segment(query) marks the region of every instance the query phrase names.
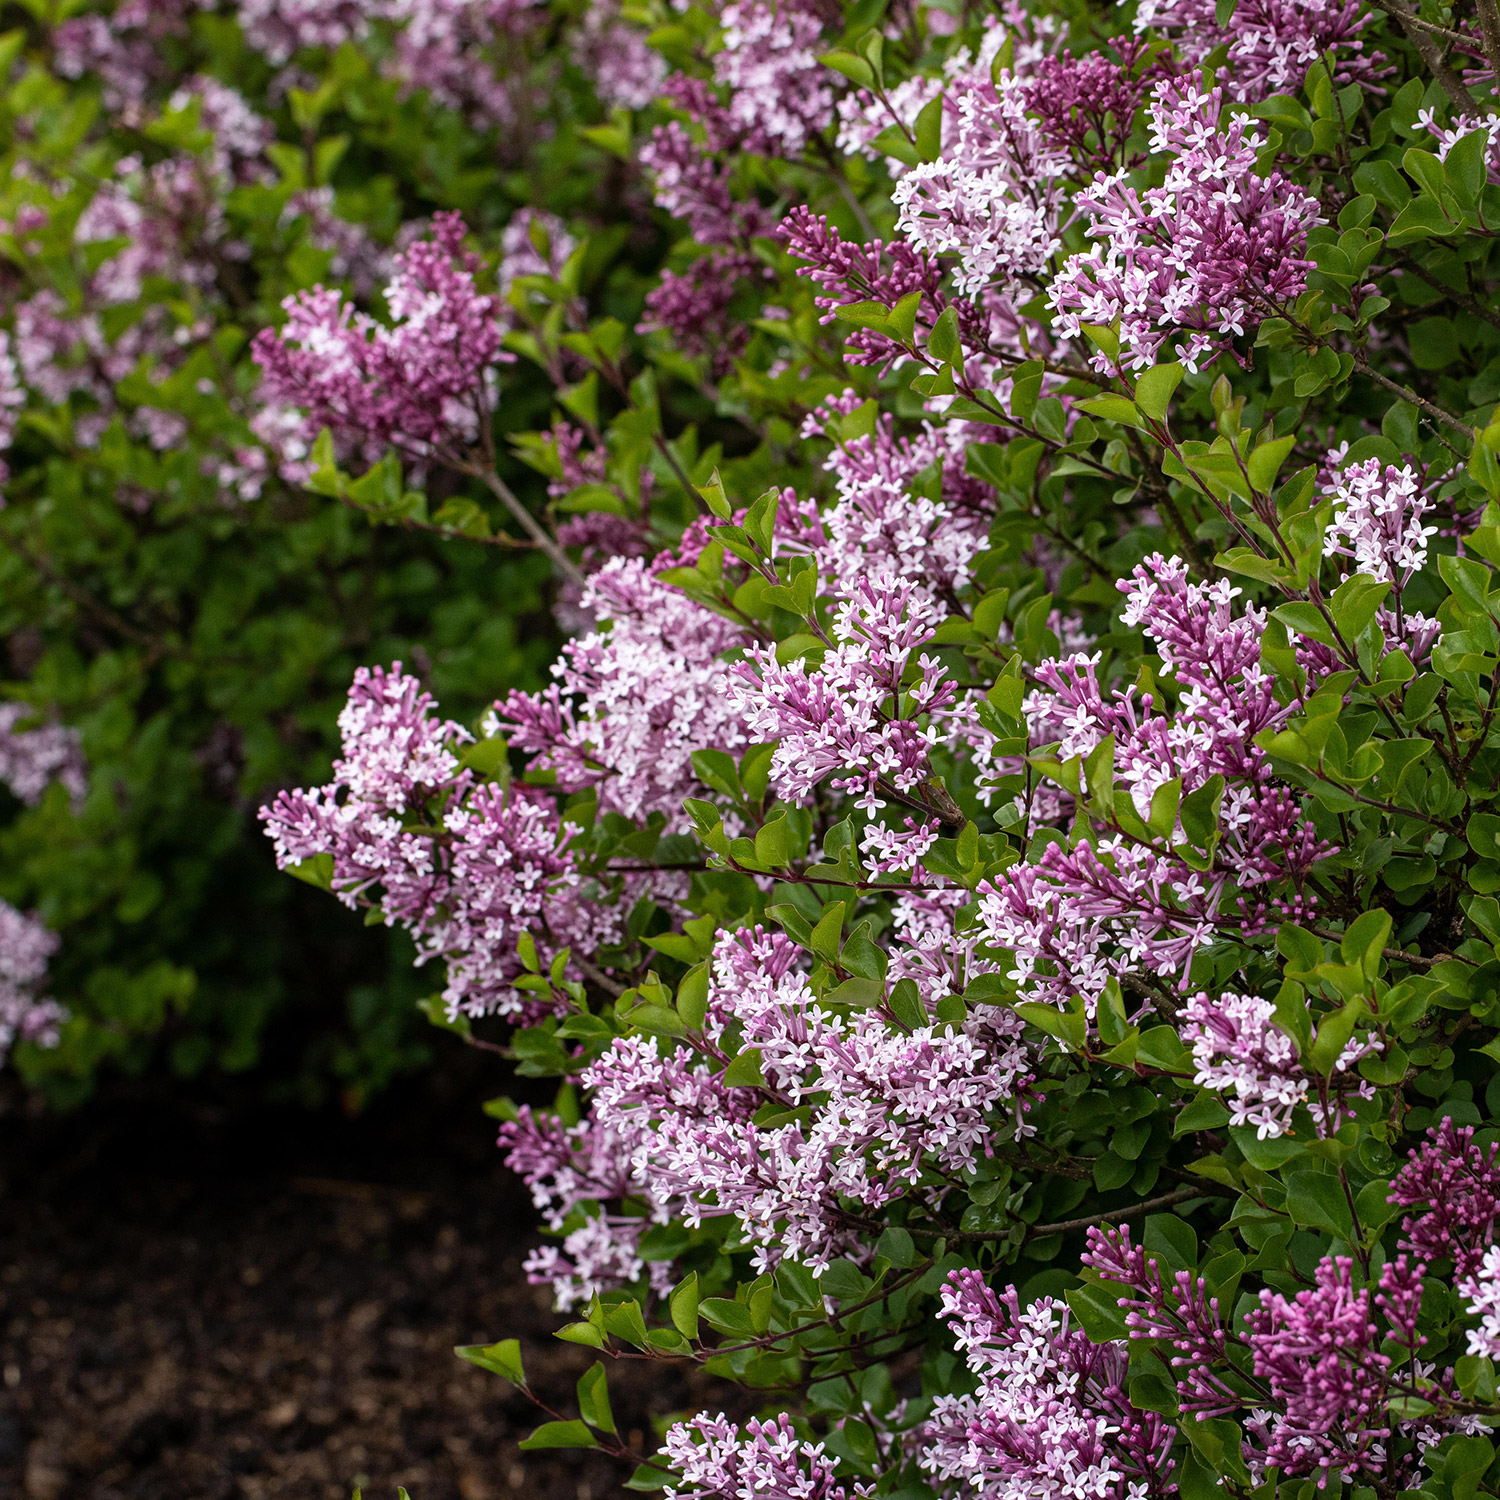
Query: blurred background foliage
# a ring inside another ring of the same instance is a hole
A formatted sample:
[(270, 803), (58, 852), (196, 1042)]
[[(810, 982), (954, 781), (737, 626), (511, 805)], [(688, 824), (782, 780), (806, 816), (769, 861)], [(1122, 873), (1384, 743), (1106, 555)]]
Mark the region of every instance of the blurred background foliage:
[[(27, 392), (16, 418), (0, 520), (0, 697), (28, 704), (26, 724), (61, 723), (77, 731), (89, 774), (81, 801), (54, 783), (33, 807), (0, 790), (0, 896), (60, 934), (49, 990), (71, 1013), (55, 1050), (20, 1044), (13, 1062), (55, 1105), (78, 1105), (107, 1071), (260, 1072), (270, 1095), (317, 1101), (336, 1091), (350, 1108), (429, 1055), (431, 1034), (415, 1005), (433, 987), (402, 939), (277, 874), (256, 811), (278, 787), (324, 781), (337, 747), (336, 719), (356, 664), (401, 660), (422, 675), (452, 717), (471, 720), (507, 688), (539, 685), (556, 647), (546, 560), (529, 551), (480, 543), (408, 514), (365, 514), (282, 481), (274, 449), (250, 428), (256, 375), (248, 340), (295, 290), (338, 285), (380, 315), (378, 264), (405, 225), (459, 209), (493, 268), (506, 224), (526, 204), (594, 234), (579, 285), (590, 311), (635, 322), (664, 238), (612, 143), (625, 126), (596, 99), (577, 41), (585, 6), (530, 9), (523, 32), (476, 33), (462, 57), (502, 100), (440, 99), (398, 67), (394, 24), (356, 20), (354, 39), (269, 58), (249, 44), (239, 16), (166, 3), (104, 7), (37, 1), (0, 7), (0, 146), (0, 296)], [(506, 453), (505, 435), (548, 427), (551, 383), (526, 360), (504, 367), (500, 397), (501, 474), (531, 505), (546, 504), (545, 478)], [(203, 78), (228, 88), (275, 132), (268, 142), (230, 110)], [(506, 529), (488, 511), (476, 529)]]

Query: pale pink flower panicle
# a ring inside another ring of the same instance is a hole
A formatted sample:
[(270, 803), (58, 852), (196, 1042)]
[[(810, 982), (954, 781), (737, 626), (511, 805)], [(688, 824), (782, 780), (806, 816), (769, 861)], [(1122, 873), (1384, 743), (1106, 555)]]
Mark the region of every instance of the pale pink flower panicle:
[[(1127, 371), (1150, 368), (1168, 340), (1181, 336), (1180, 357), (1193, 370), (1301, 294), (1313, 263), (1306, 257), (1307, 233), (1322, 221), (1318, 202), (1277, 171), (1261, 177), (1256, 160), (1264, 139), (1238, 115), (1221, 124), (1222, 91), (1205, 91), (1190, 81), (1165, 80), (1156, 87), (1149, 109), (1152, 151), (1167, 157), (1163, 185), (1139, 191), (1124, 172), (1101, 176), (1076, 199), (1095, 244), (1067, 261), (1047, 292), (1059, 334), (1081, 339), (1083, 324), (1120, 325), (1118, 365)], [(1117, 361), (1101, 350), (1093, 357), (1096, 368), (1112, 374)]]
[(464, 223), (457, 213), (434, 217), (431, 236), (397, 254), (385, 296), (394, 323), (378, 324), (335, 291), (318, 287), (286, 300), (287, 321), (280, 330), (265, 329), (254, 339), (254, 355), (262, 370), (262, 398), (268, 407), (301, 408), (310, 434), (325, 426), (363, 446), (393, 446), (410, 455), (458, 460), (477, 439), (490, 414), (489, 376), (495, 365), (512, 357), (503, 352), (499, 302), (476, 288), (477, 257), (463, 248)]

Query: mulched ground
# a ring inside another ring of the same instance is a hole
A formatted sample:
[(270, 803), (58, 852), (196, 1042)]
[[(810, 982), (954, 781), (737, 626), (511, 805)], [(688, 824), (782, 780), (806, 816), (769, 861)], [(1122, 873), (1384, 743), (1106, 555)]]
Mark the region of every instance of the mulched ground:
[[(596, 1500), (625, 1495), (622, 1471), (593, 1454), (520, 1455), (515, 1444), (537, 1422), (532, 1407), (504, 1382), (453, 1357), (454, 1344), (521, 1337), (532, 1382), (555, 1404), (571, 1407), (572, 1384), (595, 1355), (549, 1337), (559, 1321), (518, 1269), (535, 1236), (531, 1205), (498, 1163), (491, 1126), (476, 1103), (499, 1086), (469, 1074), (464, 1082), (402, 1084), (358, 1120), (243, 1105), (156, 1103), (120, 1096), (65, 1120), (31, 1116), (17, 1100), (0, 1097), (0, 1496), (41, 1500), (347, 1500), (356, 1484), (373, 1500), (406, 1485), (415, 1500)], [(694, 1403), (694, 1395), (670, 1369), (635, 1365), (610, 1372), (617, 1420), (640, 1448), (650, 1416)]]

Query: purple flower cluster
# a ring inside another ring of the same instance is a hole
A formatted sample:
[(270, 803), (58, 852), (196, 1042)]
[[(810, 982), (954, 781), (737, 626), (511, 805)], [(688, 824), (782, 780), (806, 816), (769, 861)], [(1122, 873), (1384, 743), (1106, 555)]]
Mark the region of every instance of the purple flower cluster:
[(17, 1042), (32, 1042), (47, 1048), (57, 1044), (67, 1012), (52, 999), (40, 997), (38, 992), (45, 979), (49, 960), (58, 947), (60, 939), (38, 921), (0, 900), (0, 1062)]
[[(732, 690), (752, 738), (777, 742), (771, 770), (771, 786), (787, 801), (802, 801), (825, 779), (833, 791), (859, 792), (855, 805), (872, 814), (892, 799), (920, 809), (937, 730), (927, 720), (953, 702), (954, 690), (936, 656), (913, 654), (930, 639), (940, 616), (913, 585), (879, 573), (856, 584), (850, 598), (838, 606), (831, 645), (814, 671), (804, 657), (782, 664), (771, 647), (750, 645)], [(909, 662), (916, 666), (916, 681), (903, 684)]]
[(1223, 777), (1219, 840), (1209, 870), (1197, 868), (1172, 853), (1176, 830), (1163, 847), (1113, 829), (1092, 841), (1050, 845), (1036, 864), (1017, 864), (984, 890), (980, 914), (988, 942), (1015, 955), (1015, 981), (1030, 993), (1062, 1005), (1080, 992), (1092, 1003), (1109, 979), (1143, 968), (1186, 985), (1193, 955), (1225, 926), (1256, 932), (1275, 914), (1293, 916), (1303, 908), (1302, 896), (1262, 898), (1263, 887), (1303, 876), (1327, 851), (1288, 790), (1276, 781), (1254, 737), (1284, 721), (1291, 709), (1279, 702), (1260, 660), (1261, 618), (1254, 609), (1234, 614), (1235, 589), (1226, 582), (1190, 583), (1182, 561), (1156, 555), (1135, 570), (1123, 619), (1143, 630), (1177, 684), (1178, 702), (1170, 714), (1133, 688), (1107, 691), (1096, 676), (1097, 657), (1082, 655), (1042, 663), (1024, 709), (1033, 745), (1055, 747), (1058, 758), (1086, 757), (1112, 736), (1116, 795), (1128, 795), (1139, 818), (1148, 817), (1158, 790), (1175, 781), (1186, 796)]
[[(771, 1269), (787, 1256), (819, 1269), (841, 1255), (867, 1255), (846, 1203), (873, 1210), (905, 1193), (936, 1203), (991, 1145), (998, 1118), (1008, 1114), (1010, 1131), (1025, 1133), (1017, 1099), (1031, 1067), (1014, 1016), (987, 1006), (957, 1029), (942, 1026), (894, 1027), (880, 1010), (849, 1018), (818, 1004), (795, 946), (780, 935), (744, 929), (721, 937), (715, 951), (703, 1048), (665, 1047), (659, 1037), (623, 1037), (582, 1074), (592, 1096), (592, 1114), (569, 1143), (583, 1165), (560, 1171), (555, 1156), (534, 1146), (534, 1127), (507, 1127), (513, 1162), (549, 1214), (577, 1201), (572, 1186), (582, 1174), (595, 1179), (615, 1171), (599, 1161), (629, 1162), (628, 1179), (614, 1176), (608, 1198), (633, 1198), (653, 1221), (734, 1216), (758, 1264)], [(588, 1250), (587, 1271), (631, 1257), (643, 1220), (600, 1213), (559, 1256), (533, 1259), (531, 1270), (571, 1303), (585, 1295), (578, 1251)], [(759, 1052), (767, 1092), (724, 1085), (722, 1060), (730, 1031)], [(754, 1128), (749, 1120), (766, 1097), (810, 1112), (810, 1119)]]
[[(1166, 1278), (1156, 1260), (1132, 1242), (1128, 1227), (1090, 1228), (1083, 1262), (1122, 1296), (1131, 1338), (1168, 1343), (1182, 1409), (1199, 1417), (1244, 1415), (1247, 1458), (1254, 1478), (1273, 1468), (1290, 1477), (1353, 1482), (1394, 1474), (1411, 1483), (1425, 1452), (1451, 1433), (1482, 1431), (1482, 1420), (1454, 1405), (1451, 1383), (1433, 1380), (1415, 1356), (1427, 1341), (1417, 1326), (1433, 1261), (1454, 1261), (1458, 1292), (1481, 1323), (1468, 1333), (1470, 1352), (1490, 1356), (1498, 1348), (1500, 1249), (1491, 1243), (1500, 1209), (1496, 1148), (1476, 1148), (1471, 1127), (1456, 1127), (1445, 1117), (1391, 1183), (1390, 1202), (1428, 1212), (1406, 1215), (1401, 1226), (1403, 1252), (1381, 1266), (1374, 1292), (1357, 1284), (1351, 1257), (1325, 1255), (1315, 1268), (1312, 1285), (1290, 1295), (1265, 1288), (1239, 1328), (1230, 1327), (1202, 1278), (1181, 1270)], [(1390, 1401), (1394, 1394), (1419, 1395), (1433, 1410), (1404, 1419)]]
[(1227, 1100), (1233, 1125), (1255, 1127), (1258, 1139), (1278, 1138), (1291, 1131), (1294, 1109), (1306, 1104), (1321, 1134), (1332, 1134), (1345, 1117), (1341, 1102), (1351, 1096), (1373, 1098), (1373, 1085), (1345, 1076), (1354, 1064), (1380, 1047), (1373, 1038), (1352, 1039), (1339, 1054), (1325, 1089), (1329, 1098), (1315, 1092), (1318, 1081), (1301, 1063), (1295, 1040), (1277, 1025), (1275, 1006), (1264, 998), (1225, 991), (1212, 996), (1200, 991), (1182, 1009), (1181, 1039), (1193, 1049), (1196, 1083), (1234, 1096)]
[[(1095, 247), (1070, 257), (1047, 291), (1058, 333), (1077, 338), (1085, 325), (1119, 325), (1119, 365), (1128, 371), (1149, 368), (1177, 329), (1187, 331), (1180, 358), (1193, 370), (1264, 318), (1278, 313), (1304, 289), (1312, 263), (1305, 255), (1308, 232), (1322, 221), (1318, 202), (1279, 173), (1260, 177), (1255, 156), (1265, 141), (1238, 116), (1220, 124), (1222, 92), (1168, 80), (1157, 86), (1149, 109), (1152, 150), (1168, 157), (1163, 185), (1140, 191), (1123, 173), (1102, 176), (1077, 196), (1077, 207), (1086, 215)], [(1101, 349), (1095, 356), (1096, 368), (1110, 373), (1116, 360)]]
[(346, 904), (376, 906), (388, 925), (400, 924), (413, 935), (421, 962), (438, 959), (448, 966), (444, 1000), (450, 1015), (525, 1014), (532, 1003), (513, 984), (523, 968), (515, 947), (522, 934), (531, 934), (545, 963), (574, 943), (582, 953), (610, 940), (615, 919), (584, 894), (552, 805), (519, 789), (479, 779), (460, 763), (459, 752), (473, 737), (457, 725), (434, 717), (434, 700), (396, 665), (391, 671), (359, 669), (340, 723), (345, 750), (327, 787), (281, 793), (261, 813), (283, 868), (326, 857), (333, 891)]
[(1427, 1141), (1411, 1153), (1410, 1159), (1391, 1183), (1390, 1202), (1411, 1210), (1425, 1205), (1425, 1213), (1406, 1215), (1401, 1224), (1401, 1249), (1425, 1262), (1452, 1261), (1457, 1275), (1464, 1278), (1478, 1273), (1481, 1260), (1495, 1240), (1495, 1228), (1500, 1219), (1500, 1145), (1478, 1146), (1473, 1126), (1458, 1127), (1447, 1117), (1427, 1132)]
[(833, 120), (834, 99), (827, 71), (818, 60), (823, 25), (811, 9), (784, 0), (774, 5), (758, 0), (727, 4), (722, 12), (723, 48), (715, 57), (715, 79), (728, 90), (727, 115), (745, 135), (747, 149), (795, 156)]
[(945, 93), (945, 143), (939, 160), (910, 168), (897, 182), (891, 197), (899, 212), (897, 226), (914, 249), (932, 257), (950, 255), (957, 261), (952, 281), (959, 292), (971, 296), (987, 288), (1008, 291), (1043, 277), (1057, 248), (1061, 208), (1061, 170), (1070, 162), (1027, 111), (1031, 92), (1023, 80), (1008, 75), (995, 84), (976, 81)]
[(0, 778), (21, 802), (35, 806), (50, 783), (58, 782), (73, 799), (83, 798), (87, 785), (87, 768), (77, 733), (67, 726), (43, 723), (22, 727), (33, 716), (30, 707), (19, 703), (0, 704)]
[(721, 1415), (703, 1412), (687, 1421), (674, 1424), (666, 1436), (662, 1452), (682, 1477), (664, 1491), (669, 1500), (733, 1500), (753, 1496), (757, 1500), (864, 1500), (874, 1494), (874, 1485), (858, 1483), (847, 1485), (837, 1478), (837, 1464), (824, 1452), (824, 1445), (800, 1439), (786, 1414), (769, 1420), (752, 1418), (742, 1430)]
[(1423, 491), (1411, 467), (1383, 466), (1377, 458), (1350, 466), (1339, 473), (1333, 495), (1334, 514), (1326, 535), (1329, 551), (1353, 559), (1358, 572), (1373, 578), (1392, 582), (1400, 590), (1426, 564), (1429, 538), (1438, 534), (1438, 526), (1422, 524), (1435, 508), (1433, 499)]
[(954, 1271), (942, 1293), (943, 1313), (979, 1387), (972, 1396), (940, 1395), (922, 1439), (920, 1462), (948, 1491), (981, 1496), (989, 1500), (1055, 1500), (1084, 1495), (1110, 1500), (1165, 1493), (1175, 1466), (1170, 1454), (1175, 1430), (1158, 1415), (1133, 1408), (1126, 1389), (1126, 1359), (1123, 1345), (1094, 1343), (1072, 1324), (1068, 1308), (1044, 1296), (1023, 1311), (1013, 1286), (997, 1296), (976, 1270)]
[(431, 237), (397, 254), (385, 297), (395, 323), (386, 327), (359, 311), (338, 292), (320, 287), (290, 297), (283, 306), (289, 317), (281, 331), (264, 330), (255, 338), (255, 356), (263, 371), (262, 392), (267, 405), (303, 409), (309, 436), (324, 427), (366, 452), (392, 446), (416, 458), (440, 457), (458, 463), (488, 422), (491, 400), (486, 373), (505, 358), (498, 300), (476, 289), (477, 257), (463, 248), (465, 227), (458, 213), (444, 213), (434, 218)]
[(682, 799), (704, 793), (690, 761), (693, 753), (706, 747), (741, 754), (749, 742), (742, 714), (730, 699), (731, 669), (719, 656), (744, 640), (744, 631), (657, 579), (667, 557), (652, 568), (635, 558), (615, 557), (590, 577), (579, 605), (598, 622), (596, 628), (566, 644), (552, 671), (557, 683), (539, 694), (512, 693), (499, 708), (496, 723), (517, 749), (536, 755), (538, 765), (556, 773), (558, 787), (569, 792), (595, 787), (601, 809), (641, 819), (659, 811), (672, 826), (683, 822)]
[(1352, 0), (1242, 0), (1227, 24), (1220, 25), (1214, 0), (1142, 0), (1135, 13), (1136, 33), (1158, 32), (1172, 37), (1186, 66), (1197, 67), (1218, 48), (1227, 49), (1227, 64), (1219, 71), (1229, 95), (1238, 101), (1257, 102), (1275, 93), (1298, 93), (1313, 63), (1329, 63), (1336, 82), (1370, 84), (1381, 76), (1383, 61), (1379, 53), (1368, 52), (1361, 34), (1371, 15)]

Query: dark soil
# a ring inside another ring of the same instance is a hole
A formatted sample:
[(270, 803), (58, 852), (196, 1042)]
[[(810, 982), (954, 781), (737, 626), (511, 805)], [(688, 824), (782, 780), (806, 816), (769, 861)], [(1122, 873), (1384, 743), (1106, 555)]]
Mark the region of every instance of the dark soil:
[[(454, 1344), (521, 1338), (532, 1383), (554, 1405), (572, 1410), (572, 1387), (595, 1353), (556, 1341), (546, 1293), (526, 1285), (519, 1263), (536, 1236), (530, 1201), (498, 1162), (493, 1129), (477, 1103), (502, 1085), (459, 1066), (399, 1087), (356, 1119), (218, 1101), (151, 1103), (148, 1089), (93, 1103), (73, 1118), (35, 1117), (15, 1101), (0, 1104), (0, 1496), (7, 1500), (346, 1500), (358, 1484), (368, 1500), (393, 1500), (398, 1484), (420, 1500), (597, 1500), (623, 1495), (624, 1471), (594, 1453), (519, 1454), (516, 1443), (540, 1418), (508, 1383), (455, 1358)], [(690, 1404), (693, 1396), (669, 1367), (628, 1364), (611, 1369), (611, 1390), (621, 1432), (649, 1449), (649, 1416)]]

